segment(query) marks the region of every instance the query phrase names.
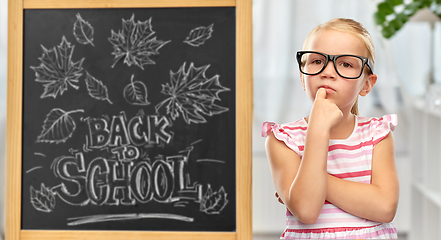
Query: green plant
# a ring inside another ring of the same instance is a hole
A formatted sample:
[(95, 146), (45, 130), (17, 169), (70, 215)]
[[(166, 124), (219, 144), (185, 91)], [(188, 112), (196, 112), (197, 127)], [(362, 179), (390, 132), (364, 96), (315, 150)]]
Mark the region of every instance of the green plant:
[(377, 10), (374, 14), (375, 23), (381, 27), (381, 32), (383, 37), (388, 38), (392, 37), (409, 19), (412, 16), (421, 9), (425, 8), (429, 8), (433, 13), (440, 17), (441, 17), (441, 0), (410, 0), (406, 1), (400, 0), (384, 0), (377, 4)]

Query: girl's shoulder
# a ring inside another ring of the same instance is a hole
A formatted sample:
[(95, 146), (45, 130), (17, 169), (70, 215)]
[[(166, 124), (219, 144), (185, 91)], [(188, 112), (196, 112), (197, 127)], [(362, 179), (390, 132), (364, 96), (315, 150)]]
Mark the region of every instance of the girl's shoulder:
[(388, 115), (385, 115), (380, 118), (372, 117), (369, 118), (357, 116), (357, 126), (360, 130), (360, 132), (364, 132), (370, 135), (371, 139), (374, 141), (374, 145), (386, 137), (390, 133), (388, 132), (394, 131), (395, 127), (396, 127), (398, 122), (396, 114), (392, 114)]
[(279, 140), (279, 141), (283, 141), (286, 145), (297, 153), (300, 154), (301, 151), (303, 151), (303, 146), (306, 134), (307, 126), (306, 122), (303, 118), (294, 122), (282, 124), (278, 124), (274, 122), (263, 122), (261, 133), (262, 137), (267, 137), (271, 132), (274, 134), (275, 138)]
[(302, 118), (294, 122), (281, 124), (274, 123), (276, 122), (267, 121), (262, 124), (262, 131), (261, 133), (262, 137), (267, 137), (272, 131), (276, 136), (276, 137), (281, 134), (285, 135), (287, 137), (294, 137), (290, 135), (294, 135), (298, 133), (305, 132), (307, 129), (307, 124), (303, 117)]

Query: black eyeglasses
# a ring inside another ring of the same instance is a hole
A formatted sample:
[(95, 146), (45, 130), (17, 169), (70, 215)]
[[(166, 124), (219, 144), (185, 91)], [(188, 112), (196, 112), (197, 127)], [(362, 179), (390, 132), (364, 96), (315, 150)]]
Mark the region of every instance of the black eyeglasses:
[(297, 51), (297, 61), (299, 65), (300, 70), (303, 74), (310, 75), (316, 75), (320, 73), (324, 70), (327, 65), (329, 61), (332, 61), (335, 69), (338, 75), (344, 78), (349, 79), (355, 79), (359, 78), (362, 74), (365, 64), (369, 67), (371, 74), (373, 73), (373, 67), (369, 59), (361, 56), (344, 54), (342, 55), (330, 55), (318, 52), (312, 51)]

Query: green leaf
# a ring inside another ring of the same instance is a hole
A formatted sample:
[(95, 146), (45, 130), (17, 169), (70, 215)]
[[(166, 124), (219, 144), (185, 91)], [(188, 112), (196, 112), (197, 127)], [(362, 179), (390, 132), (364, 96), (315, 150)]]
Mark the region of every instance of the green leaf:
[(423, 1), (423, 6), (420, 8), (429, 7), (430, 7), (432, 3), (432, 0), (427, 0)]
[(379, 25), (383, 24), (386, 20), (385, 14), (384, 16), (381, 12), (376, 12), (374, 15), (374, 19), (377, 25)]
[(388, 26), (384, 26), (381, 32), (383, 36), (384, 37), (388, 39), (394, 35), (396, 31), (394, 27), (390, 24)]
[(417, 6), (421, 9), (425, 7), (429, 7), (431, 5), (432, 1), (433, 0), (414, 0), (415, 3), (419, 3), (419, 6)]
[(383, 2), (379, 4), (378, 5), (378, 11), (382, 13), (382, 14), (386, 16), (394, 13), (394, 9), (392, 5), (388, 2)]
[(405, 6), (405, 8), (403, 12), (405, 14), (408, 16), (410, 16), (414, 15), (419, 8), (420, 4), (419, 2), (413, 2)]
[(409, 18), (406, 14), (402, 13), (400, 13), (396, 15), (396, 19), (397, 19), (403, 23), (401, 24), (405, 24), (409, 19)]
[(403, 0), (385, 0), (388, 2), (393, 6), (397, 6), (403, 4), (404, 3)]
[(390, 25), (396, 30), (394, 31), (398, 31), (403, 25), (403, 22), (396, 18), (392, 20), (389, 22), (389, 26)]

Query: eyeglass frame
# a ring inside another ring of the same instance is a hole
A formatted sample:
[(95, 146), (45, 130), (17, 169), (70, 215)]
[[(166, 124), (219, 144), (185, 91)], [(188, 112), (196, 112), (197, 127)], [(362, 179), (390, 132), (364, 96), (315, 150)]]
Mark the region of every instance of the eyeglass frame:
[[(299, 65), (300, 72), (307, 75), (317, 75), (321, 73), (326, 67), (330, 59), (333, 62), (336, 73), (343, 78), (350, 79), (357, 79), (362, 75), (365, 65), (367, 65), (372, 75), (373, 73), (373, 67), (371, 63), (368, 58), (356, 55), (347, 54), (335, 55), (331, 55), (319, 52), (313, 51), (298, 51), (296, 54), (297, 61)], [(355, 77), (346, 77), (341, 75), (337, 69), (336, 63), (336, 59), (343, 56), (356, 57), (362, 60), (362, 67), (359, 76)], [(301, 59), (304, 54), (306, 54), (307, 53), (314, 53), (319, 54), (325, 57), (326, 59), (325, 63), (322, 69), (318, 72), (314, 74), (311, 74), (304, 72), (303, 73)]]

